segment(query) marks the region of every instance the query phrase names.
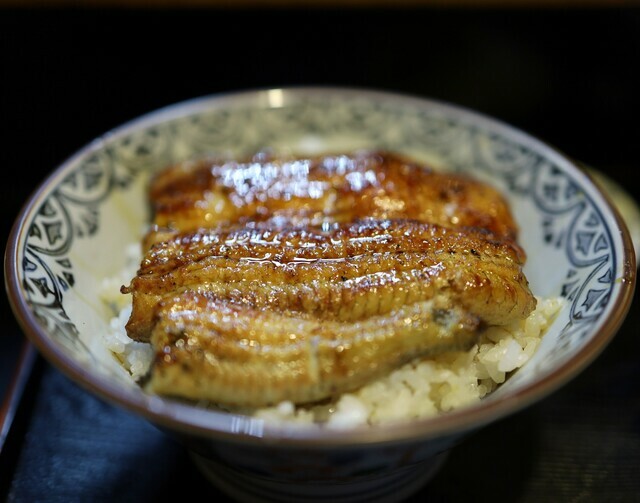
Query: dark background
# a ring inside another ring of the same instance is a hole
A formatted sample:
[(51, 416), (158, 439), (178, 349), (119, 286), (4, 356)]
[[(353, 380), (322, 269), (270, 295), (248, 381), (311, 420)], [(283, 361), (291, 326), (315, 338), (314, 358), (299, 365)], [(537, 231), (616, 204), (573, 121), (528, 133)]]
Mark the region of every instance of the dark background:
[[(197, 96), (244, 89), (312, 84), (367, 87), (413, 94), (452, 102), (486, 113), (529, 132), (570, 155), (606, 173), (640, 200), (637, 151), (640, 144), (640, 8), (601, 7), (493, 8), (353, 8), (137, 9), (0, 9), (0, 144), (2, 232), (5, 237), (26, 198), (60, 162), (98, 135), (141, 114), (172, 103)], [(624, 326), (599, 358), (567, 386), (533, 406), (482, 430), (454, 449), (443, 468), (415, 500), (443, 501), (578, 502), (640, 502), (640, 323), (637, 299)], [(217, 491), (201, 477), (182, 448), (144, 422), (90, 396), (38, 357), (26, 393), (0, 457), (0, 496), (12, 501), (164, 501), (183, 496), (188, 488), (219, 498)], [(3, 297), (0, 337), (0, 395), (9, 386), (24, 337)]]

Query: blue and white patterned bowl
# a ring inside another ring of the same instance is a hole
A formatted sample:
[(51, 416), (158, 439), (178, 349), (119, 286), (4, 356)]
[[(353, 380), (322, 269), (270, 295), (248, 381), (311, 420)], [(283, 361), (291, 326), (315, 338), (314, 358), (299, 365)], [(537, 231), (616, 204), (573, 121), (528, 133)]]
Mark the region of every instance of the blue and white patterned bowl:
[[(589, 176), (565, 155), (527, 134), (491, 118), (454, 106), (417, 97), (372, 90), (325, 88), (292, 88), (247, 91), (201, 98), (156, 111), (105, 134), (77, 152), (40, 185), (19, 216), (8, 243), (5, 265), (6, 283), (13, 309), (27, 336), (54, 366), (102, 399), (136, 413), (186, 443), (199, 467), (226, 491), (253, 502), (255, 495), (291, 497), (300, 500), (327, 497), (366, 501), (398, 501), (424, 483), (437, 468), (447, 450), (468, 433), (523, 408), (559, 389), (595, 359), (615, 334), (628, 311), (634, 290), (636, 270), (634, 251), (627, 228), (615, 208)], [(99, 335), (107, 330), (112, 314), (100, 299), (99, 285), (125, 268), (127, 245), (138, 240), (149, 218), (144, 187), (152, 172), (170, 163), (213, 151), (227, 155), (240, 155), (267, 148), (308, 153), (382, 147), (407, 154), (445, 169), (469, 172), (494, 184), (508, 196), (522, 230), (521, 242), (529, 255), (525, 270), (535, 295), (564, 298), (567, 302), (545, 336), (535, 356), (488, 399), (444, 416), (391, 426), (359, 427), (348, 431), (276, 426), (251, 417), (202, 409), (142, 392), (105, 348)]]

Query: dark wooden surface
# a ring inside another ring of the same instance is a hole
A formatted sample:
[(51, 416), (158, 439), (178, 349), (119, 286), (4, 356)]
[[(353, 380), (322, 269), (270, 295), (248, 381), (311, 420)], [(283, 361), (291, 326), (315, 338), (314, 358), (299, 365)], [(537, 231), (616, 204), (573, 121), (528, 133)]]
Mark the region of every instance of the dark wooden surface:
[[(363, 86), (410, 93), (462, 104), (516, 125), (610, 176), (640, 200), (639, 184), (632, 180), (638, 170), (640, 94), (640, 10), (632, 8), (541, 9), (411, 9), (254, 9), (250, 10), (0, 9), (0, 140), (2, 231), (6, 237), (21, 204), (55, 166), (94, 137), (138, 115), (184, 99), (233, 90), (306, 84)], [(481, 430), (452, 451), (443, 468), (414, 501), (603, 502), (640, 502), (640, 336), (639, 306), (637, 298), (622, 329), (599, 358), (564, 388), (526, 410)], [(0, 456), (0, 495), (13, 502), (166, 501), (182, 498), (185, 487), (225, 500), (197, 471), (183, 449), (148, 424), (89, 395), (38, 358), (21, 407)], [(7, 389), (23, 339), (6, 300), (1, 307), (0, 393)]]

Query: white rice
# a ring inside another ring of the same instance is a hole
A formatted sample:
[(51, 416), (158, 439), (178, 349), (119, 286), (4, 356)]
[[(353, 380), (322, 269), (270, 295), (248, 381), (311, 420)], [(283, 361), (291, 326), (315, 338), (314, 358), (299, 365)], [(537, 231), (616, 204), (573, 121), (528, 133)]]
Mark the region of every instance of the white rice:
[[(308, 407), (296, 407), (292, 402), (283, 402), (275, 406), (247, 412), (266, 421), (300, 424), (321, 423), (330, 428), (345, 428), (368, 424), (373, 425), (400, 419), (412, 419), (429, 417), (477, 402), (494, 390), (507, 379), (509, 373), (523, 366), (534, 354), (546, 330), (565, 302), (562, 298), (538, 299), (537, 308), (529, 317), (508, 327), (494, 327), (485, 332), (477, 344), (467, 351), (450, 352), (434, 358), (418, 359), (363, 387), (355, 392), (343, 394), (334, 403)], [(114, 313), (103, 342), (135, 380), (144, 376), (152, 362), (153, 352), (150, 345), (131, 340), (126, 334), (125, 325), (131, 312), (131, 297), (119, 293), (120, 286), (128, 283), (135, 274), (138, 265), (139, 246), (132, 246), (128, 253), (128, 264), (121, 274), (105, 281), (102, 286), (103, 300)]]
[(125, 327), (132, 310), (131, 297), (120, 293), (120, 287), (128, 284), (135, 275), (140, 262), (140, 245), (132, 244), (126, 249), (126, 265), (120, 273), (112, 277), (104, 279), (100, 288), (101, 297), (107, 308), (113, 312), (115, 316), (110, 319), (108, 330), (102, 335), (104, 344), (114, 355), (135, 381), (146, 374), (152, 362), (153, 352), (150, 344), (137, 342), (128, 337)]

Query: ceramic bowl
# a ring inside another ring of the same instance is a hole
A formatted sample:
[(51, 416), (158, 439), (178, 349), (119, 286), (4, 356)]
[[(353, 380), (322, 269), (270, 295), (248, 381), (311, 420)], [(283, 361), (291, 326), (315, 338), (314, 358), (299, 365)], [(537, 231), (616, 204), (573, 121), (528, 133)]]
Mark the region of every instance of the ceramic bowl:
[[(249, 90), (199, 98), (155, 111), (106, 133), (70, 157), (39, 186), (20, 213), (8, 242), (5, 266), (6, 284), (12, 306), (24, 332), (46, 359), (77, 383), (108, 402), (133, 412), (185, 443), (199, 468), (216, 484), (239, 499), (254, 501), (262, 499), (303, 501), (325, 497), (334, 501), (395, 501), (406, 497), (427, 481), (443, 460), (446, 452), (469, 433), (528, 406), (559, 389), (594, 360), (614, 336), (629, 309), (635, 285), (635, 256), (627, 227), (612, 203), (587, 173), (561, 152), (520, 130), (473, 111), (442, 102), (378, 90), (306, 87), (302, 88)], [(253, 417), (206, 409), (144, 393), (105, 347), (101, 334), (108, 330), (113, 313), (101, 299), (100, 285), (126, 267), (128, 244), (138, 241), (149, 217), (144, 189), (151, 173), (173, 162), (207, 153), (238, 156), (267, 148), (305, 154), (376, 147), (400, 152), (448, 170), (468, 172), (495, 185), (507, 196), (522, 231), (520, 240), (528, 255), (525, 271), (535, 295), (561, 298), (566, 300), (534, 356), (495, 392), (480, 402), (437, 417), (394, 424), (337, 429), (275, 425)]]

